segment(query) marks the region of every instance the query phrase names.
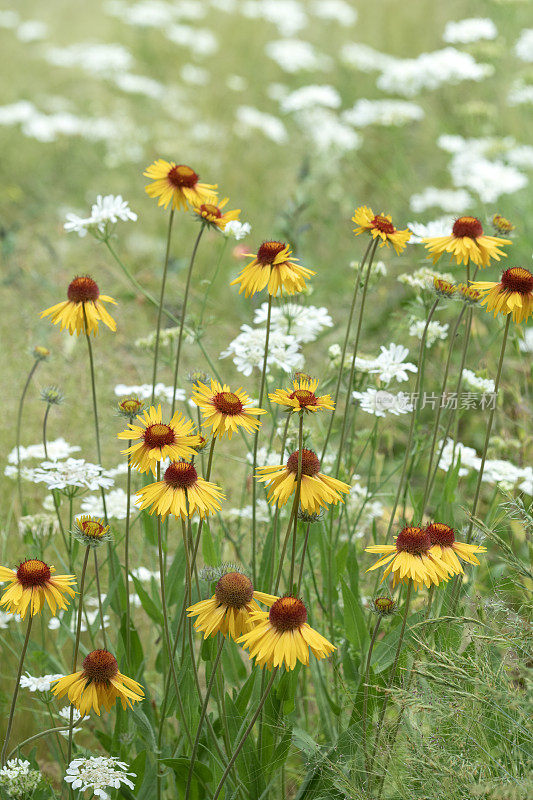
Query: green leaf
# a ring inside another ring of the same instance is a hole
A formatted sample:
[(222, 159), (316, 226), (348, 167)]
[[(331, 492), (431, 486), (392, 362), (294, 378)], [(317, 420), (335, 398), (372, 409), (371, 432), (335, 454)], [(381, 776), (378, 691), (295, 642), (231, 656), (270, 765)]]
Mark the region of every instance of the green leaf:
[[(172, 769), (178, 782), (185, 782), (186, 784), (190, 766), (190, 758), (180, 757), (182, 758), (167, 758), (159, 759), (159, 761)], [(196, 760), (193, 769), (193, 775), (207, 788), (209, 784), (213, 779), (213, 774), (209, 767), (203, 762)]]
[(136, 591), (142, 606), (150, 618), (160, 626), (163, 626), (163, 616), (160, 608), (148, 594), (144, 588), (141, 581), (137, 578), (131, 575)]

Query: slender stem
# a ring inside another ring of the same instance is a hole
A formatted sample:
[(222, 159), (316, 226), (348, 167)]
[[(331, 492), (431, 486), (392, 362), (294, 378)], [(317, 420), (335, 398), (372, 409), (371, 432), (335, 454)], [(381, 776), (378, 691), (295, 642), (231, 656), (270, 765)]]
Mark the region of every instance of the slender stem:
[[(402, 470), (393, 507), (389, 521), (386, 536), (387, 539), (391, 530), (401, 494), (403, 485), (410, 457), (410, 453), (419, 404), (417, 399), (417, 406), (411, 413), (411, 419), (407, 443), (405, 447), (405, 452)], [(440, 299), (438, 296), (432, 306), (429, 312), (423, 332), (420, 343), (418, 363), (421, 364), (424, 356), (424, 351), (429, 325)], [(416, 381), (415, 394), (419, 396), (421, 392), (422, 384), (421, 371), (419, 370)]]
[(29, 372), (20, 399), (18, 409), (16, 433), (17, 466), (17, 478), (19, 501), (22, 515), (23, 512), (22, 505), (22, 487), (20, 461), (20, 451), (21, 429), (22, 417), (24, 401), (31, 381), (34, 374), (41, 359), (36, 359)]
[(45, 459), (48, 460), (47, 439), (46, 433), (48, 417), (50, 410), (52, 404), (48, 403), (47, 404), (43, 420), (43, 444)]
[[(256, 537), (256, 510), (257, 488), (256, 476), (259, 433), (260, 425), (254, 431), (252, 478), (252, 580), (255, 585), (257, 568), (256, 559), (256, 550), (257, 546)], [(269, 292), (268, 299), (265, 342), (258, 406), (262, 407), (266, 377), (271, 322), (272, 296)]]
[(297, 594), (301, 593), (300, 592), (301, 586), (305, 561), (305, 557), (307, 549), (311, 523), (308, 521), (307, 525), (302, 548), (302, 552), (300, 558), (300, 565), (298, 581), (297, 588)]
[(296, 495), (295, 495), (285, 536), (280, 554), (278, 568), (274, 590), (274, 594), (277, 594), (283, 569), (283, 563), (288, 543), (293, 527), (293, 522), (295, 514), (297, 515)]
[(9, 742), (20, 685), (20, 680), (22, 672), (26, 653), (28, 646), (32, 625), (33, 618), (30, 608), (25, 638), (19, 661), (15, 686), (14, 688), (10, 711), (8, 719), (5, 737), (0, 760), (0, 764), (4, 766), (6, 759), (6, 753)]
[(331, 434), (339, 396), (346, 353), (354, 313), (360, 285), (360, 281), (364, 265), (374, 242), (371, 238), (362, 260), (359, 266), (355, 280), (354, 287), (345, 336), (342, 349), (341, 360), (334, 398), (334, 408), (331, 414), (321, 457), (321, 461), (323, 460)]
[(346, 424), (351, 403), (351, 395), (357, 355), (364, 313), (365, 304), (368, 288), (372, 264), (379, 240), (376, 239), (370, 253), (363, 289), (356, 333), (348, 381), (347, 393), (342, 421), (336, 467), (336, 475), (338, 477), (345, 438)]
[[(130, 573), (129, 568), (130, 523), (131, 485), (131, 465), (128, 457), (127, 466), (128, 464), (127, 475), (127, 485), (125, 533), (125, 575), (126, 597), (126, 662), (129, 668), (131, 661), (131, 632), (130, 628), (131, 622), (131, 606), (129, 588)], [(131, 440), (128, 440), (128, 450), (131, 446)], [(129, 422), (133, 421), (133, 417), (131, 417)]]
[(94, 556), (94, 563), (96, 584), (101, 628), (103, 641), (104, 649), (108, 649), (107, 643), (107, 639), (105, 629), (104, 616), (100, 584), (99, 571), (97, 552), (96, 548), (93, 548)]
[[(96, 444), (98, 463), (102, 467), (102, 460), (100, 438), (99, 424), (95, 378), (94, 361), (91, 340), (88, 330), (87, 317), (84, 303), (82, 304), (84, 320), (84, 327), (88, 348), (92, 394), (93, 407), (95, 431)], [(104, 487), (100, 487), (106, 526), (108, 524), (108, 520)], [(113, 567), (111, 560), (111, 569)]]
[(228, 775), (232, 768), (250, 733), (261, 711), (273, 685), (279, 667), (275, 667), (265, 690), (260, 700), (257, 708), (252, 718), (231, 758), (224, 772), (213, 797), (213, 800), (218, 800), (224, 784)]
[[(69, 554), (69, 568), (72, 572), (72, 566), (70, 563), (70, 547), (67, 541), (66, 535), (62, 519), (61, 518), (58, 497), (58, 490), (53, 490), (51, 491), (54, 507), (60, 530), (66, 550)], [(48, 459), (47, 442), (47, 424), (49, 412), (51, 407), (48, 403), (46, 409), (44, 416), (43, 423), (43, 445), (45, 456)]]
[(226, 247), (227, 246), (228, 238), (224, 235), (223, 244), (220, 250), (219, 255), (212, 278), (205, 292), (200, 313), (198, 327), (201, 328), (202, 326), (204, 316), (208, 297), (218, 275), (219, 270)]
[(300, 501), (302, 473), (303, 441), (303, 416), (304, 412), (302, 409), (299, 413), (298, 457), (297, 478), (295, 500), (296, 510), (294, 514), (293, 531), (293, 542), (290, 568), (289, 587), (289, 591), (292, 591), (295, 565), (297, 536), (298, 520)]
[(368, 651), (365, 674), (362, 719), (362, 730), (364, 753), (365, 772), (366, 778), (367, 792), (370, 792), (370, 777), (368, 767), (368, 756), (367, 725), (368, 695), (370, 670), (372, 654), (377, 635), (382, 618), (379, 614), (375, 625)]
[[(270, 561), (270, 571), (268, 585), (268, 591), (271, 592), (274, 578), (274, 568), (275, 556), (279, 542), (278, 531), (279, 511), (280, 513), (279, 505), (276, 505), (273, 522), (273, 543)], [(289, 424), (292, 414), (288, 412), (282, 438), (281, 453), (281, 463), (284, 463), (285, 448)]]
[(370, 764), (367, 774), (371, 774), (378, 746), (386, 711), (390, 697), (390, 690), (395, 679), (397, 667), (403, 642), (410, 601), (411, 594), (413, 583), (411, 577), (408, 583), (401, 629), (394, 661), (389, 676), (386, 689), (386, 693), (379, 717)]
[[(7, 756), (6, 761), (10, 760), (12, 756), (24, 746), (29, 743), (44, 737), (50, 734), (56, 734), (70, 730), (70, 725), (64, 725), (66, 726), (55, 727), (42, 731), (24, 740), (15, 747)], [(80, 721), (77, 719), (76, 724)]]
[[(173, 416), (175, 410), (177, 382), (182, 345), (183, 333), (187, 309), (188, 299), (192, 274), (194, 264), (197, 250), (203, 233), (205, 229), (205, 224), (202, 224), (194, 245), (190, 260), (187, 274), (186, 283), (180, 318), (179, 334), (178, 339), (173, 384), (172, 407), (171, 413)], [(155, 375), (154, 377), (154, 386), (155, 384)]]
[[(78, 609), (76, 634), (73, 651), (72, 666), (72, 673), (76, 672), (77, 661), (80, 641), (82, 619), (84, 590), (86, 570), (91, 547), (87, 547), (85, 553), (80, 579), (80, 589), (78, 599)], [(74, 716), (74, 707), (71, 703), (70, 712), (70, 719), (69, 723), (70, 727), (68, 740), (67, 757), (67, 766), (70, 764), (72, 755), (72, 747)]]
[(197, 755), (198, 748), (202, 727), (216, 675), (218, 667), (225, 641), (225, 636), (220, 636), (220, 642), (212, 669), (204, 700), (202, 707), (192, 752), (190, 762), (185, 795), (185, 800), (189, 800), (190, 791), (192, 778)]
[(167, 234), (165, 258), (162, 279), (160, 297), (158, 307), (158, 311), (155, 342), (152, 381), (152, 386), (151, 403), (153, 406), (157, 372), (157, 366), (159, 351), (160, 334), (165, 290), (168, 268), (171, 238), (172, 226), (174, 215), (174, 207), (170, 212)]

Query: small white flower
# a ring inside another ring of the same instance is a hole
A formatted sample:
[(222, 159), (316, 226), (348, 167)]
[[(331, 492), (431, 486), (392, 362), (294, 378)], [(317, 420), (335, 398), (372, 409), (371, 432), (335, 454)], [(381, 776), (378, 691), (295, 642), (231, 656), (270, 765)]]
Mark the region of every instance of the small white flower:
[(457, 214), (471, 207), (473, 203), (473, 199), (469, 193), (463, 189), (441, 189), (431, 186), (425, 188), (422, 192), (412, 195), (409, 201), (411, 210), (416, 213), (421, 213), (432, 207), (439, 208), (443, 211)]
[(251, 230), (251, 225), (247, 222), (241, 222), (237, 220), (231, 220), (226, 223), (223, 233), (226, 237), (233, 236), (238, 242), (250, 234)]
[[(442, 324), (436, 321), (431, 321), (427, 328), (426, 341), (425, 345), (428, 349), (438, 340), (444, 340), (447, 338), (449, 325), (448, 323)], [(409, 335), (417, 338), (421, 340), (426, 326), (426, 320), (412, 320), (409, 329)]]
[(143, 582), (149, 581), (153, 578), (159, 581), (159, 571), (152, 571), (142, 566), (131, 570), (131, 574), (138, 579)]
[(28, 688), (30, 692), (45, 692), (50, 691), (53, 683), (64, 676), (61, 674), (49, 674), (39, 677), (35, 677), (26, 672), (26, 674), (22, 675), (20, 679), (20, 688)]
[(352, 397), (360, 403), (361, 410), (378, 417), (386, 417), (388, 413), (397, 416), (411, 412), (413, 409), (413, 405), (408, 394), (401, 392), (394, 394), (387, 391), (379, 390), (373, 387), (370, 387), (363, 392), (352, 391)]
[[(466, 476), (471, 469), (479, 470), (481, 464), (481, 460), (477, 455), (475, 449), (466, 446), (459, 442), (455, 443), (450, 437), (446, 442), (438, 465), (440, 469), (447, 471), (457, 462), (460, 456), (461, 462), (461, 466), (459, 470), (459, 476)], [(439, 453), (443, 443), (441, 439), (438, 445)]]
[[(143, 400), (149, 400), (152, 395), (152, 385), (146, 384), (129, 386), (125, 384), (117, 384), (114, 389), (114, 393), (118, 397), (128, 396), (133, 395), (138, 397)], [(159, 382), (155, 384), (154, 396), (155, 400), (172, 403), (173, 388)], [(184, 401), (186, 397), (185, 391), (177, 387), (175, 395), (176, 401)]]
[(342, 119), (355, 127), (364, 127), (374, 124), (385, 126), (400, 126), (412, 122), (421, 120), (424, 116), (423, 108), (416, 103), (400, 100), (379, 100), (359, 99), (352, 108), (342, 112)]
[(454, 221), (453, 217), (446, 215), (426, 223), (414, 222), (409, 222), (407, 226), (412, 233), (409, 244), (416, 244), (421, 243), (423, 238), (437, 237), (442, 236), (447, 236), (451, 234)]
[(442, 37), (445, 42), (453, 44), (467, 44), (482, 40), (492, 40), (496, 38), (497, 34), (497, 29), (491, 18), (468, 18), (456, 22), (451, 20), (447, 23)]
[(110, 488), (114, 483), (114, 479), (107, 474), (101, 466), (87, 462), (83, 459), (69, 458), (65, 461), (42, 461), (40, 467), (33, 470), (33, 483), (43, 483), (50, 489), (64, 489), (72, 487), (87, 489), (93, 491), (100, 488)]
[(483, 378), (477, 375), (472, 371), (468, 369), (463, 369), (462, 377), (467, 386), (472, 389), (476, 389), (488, 393), (493, 393), (495, 390), (495, 384), (493, 379)]
[[(276, 330), (282, 333), (294, 336), (300, 343), (308, 343), (314, 341), (325, 328), (333, 326), (333, 322), (326, 307), (305, 306), (292, 302), (286, 302), (272, 308), (271, 315), (271, 330)], [(255, 325), (266, 323), (268, 312), (268, 303), (263, 303), (260, 308), (256, 309), (254, 320)]]
[[(81, 713), (74, 707), (70, 705), (64, 707), (58, 711), (59, 716), (63, 718), (66, 722), (66, 723), (70, 725), (70, 715), (72, 710), (73, 716), (73, 721), (74, 723), (78, 722), (81, 718)], [(61, 731), (60, 735), (68, 739), (69, 737), (69, 731)], [(80, 727), (73, 727), (72, 732), (77, 733), (83, 729)], [(83, 718), (88, 720), (88, 715)]]
[(521, 352), (528, 353), (533, 353), (533, 325), (524, 330), (524, 338), (519, 341), (519, 348)]
[(401, 345), (391, 343), (388, 348), (382, 345), (380, 355), (375, 359), (373, 367), (368, 371), (372, 373), (377, 373), (381, 381), (388, 385), (392, 379), (401, 382), (409, 380), (408, 372), (416, 373), (418, 371), (416, 365), (405, 360), (409, 353), (409, 349)]
[[(80, 446), (72, 446), (61, 437), (61, 438), (47, 442), (47, 450), (48, 460), (52, 461), (64, 459), (73, 453), (81, 450)], [(41, 460), (45, 459), (44, 445), (41, 443), (25, 447), (20, 446), (20, 461), (34, 458)], [(13, 465), (18, 463), (16, 447), (8, 454), (8, 462)]]
[[(261, 370), (263, 365), (266, 337), (266, 328), (253, 328), (247, 325), (242, 325), (240, 334), (220, 354), (219, 358), (233, 357), (233, 362), (238, 370), (247, 376), (251, 375), (254, 368)], [(303, 367), (304, 360), (296, 337), (277, 330), (271, 330), (267, 358), (267, 373), (273, 367), (281, 369), (288, 373)]]
[(515, 44), (514, 51), (518, 58), (526, 62), (533, 62), (533, 28), (532, 28), (522, 30), (518, 40)]
[[(106, 506), (108, 518), (121, 519), (125, 519), (127, 511), (127, 494), (122, 488), (118, 488), (106, 493)], [(104, 517), (104, 509), (101, 494), (86, 495), (81, 502), (81, 511), (86, 514), (96, 517)], [(136, 499), (135, 495), (130, 495), (130, 515), (137, 512), (135, 504)]]
[(128, 778), (137, 777), (135, 773), (127, 772), (128, 765), (114, 757), (109, 758), (101, 756), (97, 757), (92, 756), (88, 758), (73, 759), (68, 766), (64, 780), (71, 785), (72, 789), (78, 789), (83, 792), (89, 789), (92, 790), (94, 796), (100, 797), (104, 800), (109, 800), (109, 795), (104, 789), (109, 788), (119, 789), (123, 783), (133, 790), (135, 785)]

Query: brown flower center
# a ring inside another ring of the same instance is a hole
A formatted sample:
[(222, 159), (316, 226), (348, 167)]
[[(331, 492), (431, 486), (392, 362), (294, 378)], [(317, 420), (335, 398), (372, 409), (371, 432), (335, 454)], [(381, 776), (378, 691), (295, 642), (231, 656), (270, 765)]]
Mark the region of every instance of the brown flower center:
[(127, 398), (119, 403), (119, 409), (126, 414), (133, 416), (139, 413), (142, 409), (144, 405), (142, 401), (137, 398)]
[(237, 609), (243, 608), (246, 605), (253, 599), (253, 585), (249, 578), (241, 573), (237, 572), (223, 574), (219, 580), (216, 587), (215, 594), (217, 600), (220, 604), (230, 606)]
[[(315, 452), (309, 449), (302, 449), (302, 475), (313, 476), (319, 472), (320, 468), (320, 461)], [(295, 451), (290, 455), (286, 465), (288, 471), (297, 475), (298, 471), (299, 451)]]
[(49, 580), (51, 576), (51, 571), (49, 566), (41, 560), (33, 559), (28, 559), (20, 564), (17, 570), (17, 578), (24, 588), (39, 586), (44, 586)]
[(118, 674), (118, 665), (114, 656), (106, 650), (100, 649), (91, 652), (87, 655), (82, 664), (85, 678), (92, 682), (101, 683), (107, 683)]
[(507, 270), (502, 275), (501, 280), (501, 284), (507, 291), (516, 292), (525, 295), (531, 293), (533, 290), (533, 276), (527, 269), (515, 267)]
[(68, 288), (67, 292), (67, 296), (70, 301), (77, 302), (81, 302), (96, 301), (99, 296), (99, 289), (97, 284), (93, 279), (88, 276), (80, 276), (73, 279)]
[(443, 523), (430, 523), (426, 529), (428, 534), (429, 534), (431, 545), (437, 544), (446, 547), (451, 546), (455, 541), (455, 536), (453, 528)]
[(286, 246), (285, 243), (277, 241), (266, 241), (260, 246), (256, 256), (259, 263), (266, 265), (267, 264), (272, 264), (277, 255), (284, 250)]
[(219, 207), (215, 205), (211, 204), (201, 204), (200, 209), (201, 215), (207, 217), (213, 217), (217, 219), (222, 218), (222, 213)]
[(474, 239), (478, 238), (483, 235), (483, 230), (481, 222), (476, 217), (461, 217), (456, 220), (453, 226), (452, 233), (455, 238), (464, 238), (466, 237)]
[(282, 597), (275, 601), (270, 610), (269, 615), (269, 621), (275, 629), (281, 632), (294, 630), (299, 628), (307, 621), (307, 611), (305, 605), (300, 599), (293, 596), (288, 595)]
[(166, 470), (163, 477), (164, 482), (173, 488), (187, 489), (194, 485), (198, 478), (197, 471), (193, 465), (185, 461), (173, 462)]
[(155, 448), (173, 444), (175, 440), (175, 435), (173, 429), (168, 425), (160, 423), (152, 424), (144, 431), (144, 441), (147, 447), (151, 448)]
[(216, 409), (223, 414), (230, 415), (235, 415), (240, 413), (243, 408), (243, 404), (237, 395), (232, 392), (223, 392), (216, 394), (213, 398), (213, 403)]
[(298, 389), (290, 394), (290, 398), (298, 400), (299, 404), (303, 407), (317, 404), (317, 399), (314, 393), (308, 390), (302, 389)]
[(175, 165), (170, 170), (167, 177), (169, 182), (176, 188), (192, 188), (197, 184), (199, 177), (197, 173), (191, 168), (185, 165)]
[(388, 234), (393, 234), (395, 231), (394, 224), (383, 215), (376, 215), (373, 219), (371, 223), (372, 227), (377, 228), (381, 232)]
[(416, 555), (427, 552), (431, 545), (429, 534), (427, 529), (411, 526), (407, 526), (402, 529), (395, 542), (396, 546), (398, 552), (407, 552)]

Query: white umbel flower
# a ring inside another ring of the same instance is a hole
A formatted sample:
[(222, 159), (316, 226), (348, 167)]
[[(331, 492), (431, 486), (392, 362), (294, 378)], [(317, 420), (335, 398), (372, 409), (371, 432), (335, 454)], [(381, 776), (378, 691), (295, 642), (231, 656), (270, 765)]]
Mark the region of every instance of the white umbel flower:
[(61, 674), (49, 674), (42, 676), (32, 676), (28, 673), (20, 677), (20, 688), (28, 688), (30, 692), (46, 692), (51, 690), (51, 686), (58, 680), (64, 676)]
[(92, 756), (88, 758), (81, 758), (71, 761), (66, 771), (65, 781), (70, 784), (72, 789), (78, 789), (82, 792), (91, 789), (94, 796), (105, 800), (109, 800), (110, 796), (104, 789), (109, 788), (119, 789), (123, 783), (133, 790), (135, 786), (129, 778), (136, 777), (136, 773), (126, 772), (129, 765), (115, 758), (97, 757)]

